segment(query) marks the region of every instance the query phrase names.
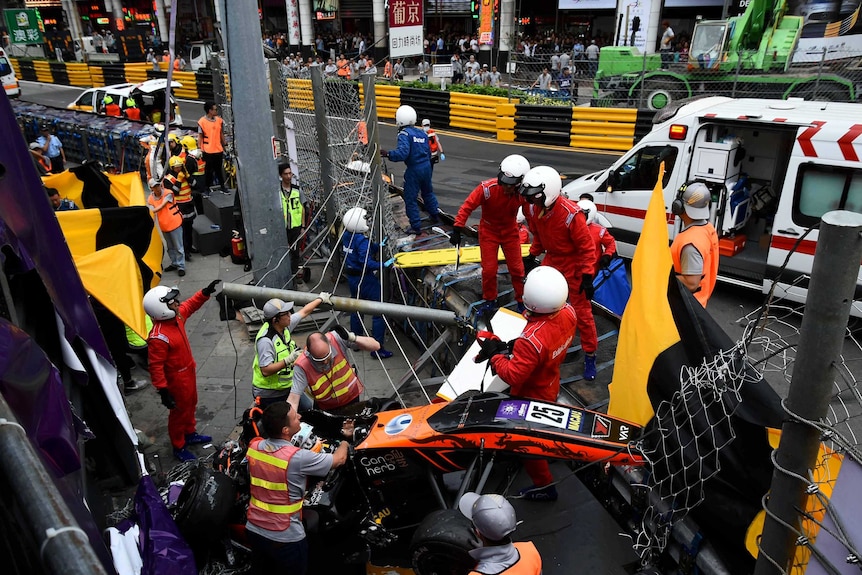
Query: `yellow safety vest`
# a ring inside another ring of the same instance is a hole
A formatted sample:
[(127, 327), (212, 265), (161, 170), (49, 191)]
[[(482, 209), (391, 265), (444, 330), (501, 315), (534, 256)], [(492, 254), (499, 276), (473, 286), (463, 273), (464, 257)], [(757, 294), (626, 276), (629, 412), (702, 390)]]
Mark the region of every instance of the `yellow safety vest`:
[[(292, 365), (269, 376), (264, 376), (260, 370), (258, 355), (256, 351), (253, 363), (253, 386), (261, 389), (286, 390), (291, 388), (293, 379), (293, 369)], [(270, 337), (274, 343), (275, 353), (275, 362), (281, 361), (291, 354), (297, 347), (296, 343), (290, 338), (290, 333), (286, 328), (283, 339), (277, 336), (277, 332), (267, 323), (262, 326), (255, 338), (255, 345), (261, 337)]]
[(283, 212), (285, 223), (287, 229), (293, 229), (301, 226), (303, 221), (303, 207), (301, 203), (299, 188), (291, 187), (289, 194), (285, 195), (283, 186), (281, 195)]

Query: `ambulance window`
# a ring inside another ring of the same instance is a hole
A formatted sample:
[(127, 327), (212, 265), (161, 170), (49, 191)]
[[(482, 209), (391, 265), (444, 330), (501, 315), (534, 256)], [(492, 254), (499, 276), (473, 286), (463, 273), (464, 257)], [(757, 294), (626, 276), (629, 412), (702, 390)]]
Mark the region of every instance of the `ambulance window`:
[(4, 76), (8, 75), (12, 73), (12, 69), (8, 61), (5, 57), (0, 56), (0, 76)]
[(847, 210), (862, 213), (862, 171), (844, 168), (811, 165), (801, 167), (797, 185), (797, 193), (794, 203), (794, 220), (803, 225), (810, 226), (816, 224), (825, 213), (835, 210)]
[(670, 179), (678, 154), (678, 149), (673, 146), (668, 145), (664, 146), (649, 146), (642, 148), (635, 154), (626, 160), (617, 170), (617, 176), (614, 191), (637, 190), (652, 190), (655, 186), (661, 162), (665, 162), (665, 171), (662, 185), (666, 186)]

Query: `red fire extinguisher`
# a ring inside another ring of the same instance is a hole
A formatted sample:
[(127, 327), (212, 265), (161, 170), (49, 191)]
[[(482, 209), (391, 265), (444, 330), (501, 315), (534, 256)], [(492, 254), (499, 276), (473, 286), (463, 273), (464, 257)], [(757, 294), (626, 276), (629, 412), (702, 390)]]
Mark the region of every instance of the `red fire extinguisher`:
[(231, 259), (234, 264), (242, 264), (246, 261), (247, 257), (245, 242), (244, 240), (237, 231), (233, 231), (233, 237), (231, 241)]

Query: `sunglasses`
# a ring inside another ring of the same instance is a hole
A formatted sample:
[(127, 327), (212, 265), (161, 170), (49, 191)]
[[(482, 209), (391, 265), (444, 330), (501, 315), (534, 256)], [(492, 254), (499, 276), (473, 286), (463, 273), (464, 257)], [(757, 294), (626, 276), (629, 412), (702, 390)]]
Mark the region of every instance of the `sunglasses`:
[(322, 358), (318, 358), (313, 355), (309, 352), (309, 356), (313, 361), (322, 363), (327, 361), (332, 357), (333, 353), (332, 347), (330, 344), (328, 353), (323, 357)]

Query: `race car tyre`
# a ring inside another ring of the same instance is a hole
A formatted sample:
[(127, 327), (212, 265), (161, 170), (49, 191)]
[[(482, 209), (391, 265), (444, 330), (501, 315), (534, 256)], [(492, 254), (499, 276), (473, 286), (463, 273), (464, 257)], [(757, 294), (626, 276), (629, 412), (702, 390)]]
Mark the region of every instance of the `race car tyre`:
[(417, 575), (467, 575), (477, 563), (467, 552), (480, 546), (470, 521), (456, 509), (434, 511), (425, 518), (415, 532), (410, 547), (410, 555), (413, 568)]
[(184, 537), (193, 545), (197, 542), (219, 541), (219, 536), (226, 531), (229, 517), (235, 501), (236, 494), (233, 482), (227, 475), (213, 470), (205, 465), (200, 465), (191, 475), (184, 485), (177, 502), (175, 521)]

